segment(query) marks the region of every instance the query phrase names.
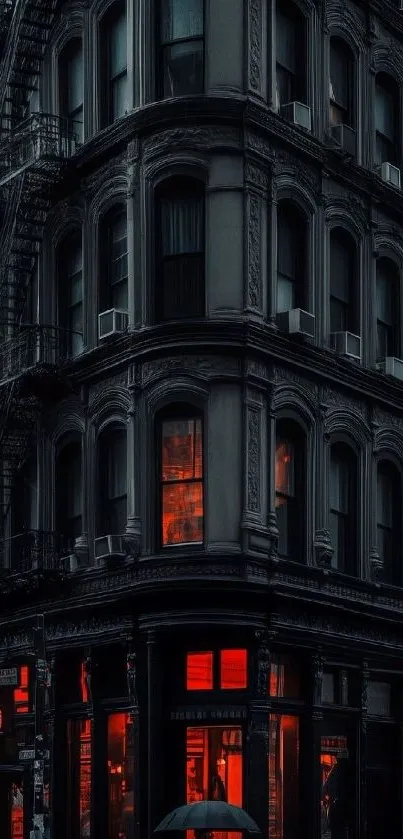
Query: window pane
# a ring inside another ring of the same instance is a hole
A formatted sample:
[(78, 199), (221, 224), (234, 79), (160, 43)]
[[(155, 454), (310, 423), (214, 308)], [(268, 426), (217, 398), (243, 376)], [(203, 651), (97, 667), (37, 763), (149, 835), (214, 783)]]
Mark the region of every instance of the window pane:
[(331, 42), (330, 49), (330, 98), (341, 106), (346, 112), (349, 108), (350, 64), (346, 51), (341, 46), (334, 42)]
[(113, 81), (111, 93), (112, 103), (111, 112), (112, 119), (113, 121), (121, 117), (129, 110), (128, 97), (128, 81), (127, 74), (125, 73)]
[(294, 217), (291, 222), (290, 218), (292, 211), (286, 208), (280, 211), (278, 217), (278, 229), (277, 233), (278, 239), (278, 252), (277, 256), (278, 264), (278, 272), (296, 281), (297, 276), (297, 267), (299, 256), (297, 243), (300, 238), (299, 226), (294, 212)]
[(204, 246), (203, 215), (203, 199), (199, 196), (190, 196), (185, 198), (169, 199), (161, 199), (161, 214), (162, 256), (167, 256), (201, 252)]
[(66, 67), (67, 71), (67, 105), (68, 115), (72, 115), (77, 109), (81, 108), (83, 101), (83, 56), (81, 42), (77, 44), (67, 57)]
[(335, 703), (336, 692), (335, 691), (335, 677), (334, 673), (324, 672), (323, 675), (322, 680), (321, 701), (324, 703), (331, 704)]
[[(203, 800), (221, 800), (237, 806), (242, 806), (243, 776), (242, 753), (242, 728), (203, 727), (199, 728), (187, 727), (186, 747), (187, 769), (187, 804)], [(241, 839), (242, 834), (237, 832), (209, 831), (210, 839)], [(195, 839), (194, 831), (187, 831), (186, 835), (187, 839)]]
[(376, 131), (384, 135), (389, 141), (393, 143), (395, 139), (395, 98), (392, 92), (377, 84), (375, 98), (375, 119)]
[(68, 809), (69, 835), (76, 835), (81, 839), (89, 839), (91, 834), (91, 720), (79, 719), (81, 720), (68, 720), (67, 725), (67, 791), (66, 799), (69, 805)]
[(330, 506), (335, 511), (346, 514), (348, 513), (348, 495), (349, 473), (349, 464), (340, 458), (332, 454), (330, 469)]
[(182, 482), (175, 484), (167, 484), (163, 486), (162, 511), (163, 545), (167, 545), (192, 542), (203, 542), (203, 486), (201, 482), (194, 482), (190, 483)]
[(270, 697), (299, 699), (301, 691), (301, 676), (300, 667), (296, 661), (290, 657), (282, 654), (272, 654), (270, 666), (270, 673), (268, 689)]
[(393, 481), (391, 475), (380, 469), (378, 470), (377, 487), (377, 513), (378, 523), (385, 527), (392, 528), (393, 526), (394, 492)]
[(372, 715), (390, 717), (391, 709), (391, 685), (388, 683), (370, 680), (368, 684), (368, 713)]
[(126, 433), (122, 429), (111, 434), (106, 443), (107, 471), (107, 491), (109, 499), (114, 499), (126, 495), (127, 489), (127, 452)]
[(351, 297), (351, 284), (354, 267), (354, 259), (352, 249), (347, 242), (336, 236), (332, 236), (330, 247), (330, 283), (331, 295), (349, 305)]
[(126, 22), (126, 15), (122, 13), (112, 24), (110, 30), (110, 70), (112, 79), (124, 71), (127, 66), (127, 45)]
[(203, 0), (161, 0), (161, 40), (163, 43), (179, 39), (199, 36), (203, 36), (203, 9), (204, 5)]
[(295, 282), (281, 275), (278, 275), (277, 282), (277, 293), (276, 312), (280, 313), (285, 311), (289, 311), (295, 308)]
[(220, 687), (223, 689), (243, 689), (247, 687), (247, 651), (243, 649), (220, 650)]
[(269, 787), (269, 836), (273, 839), (295, 839), (299, 834), (299, 719), (293, 716), (272, 714), (269, 718), (269, 750), (268, 765)]
[(278, 10), (276, 21), (276, 54), (277, 62), (294, 73), (296, 73), (297, 63), (296, 26), (295, 21)]
[(134, 724), (133, 715), (125, 712), (121, 712), (108, 715), (108, 749), (107, 758), (108, 780), (108, 839), (131, 839), (134, 824), (134, 770)]
[(181, 481), (187, 479), (202, 477), (202, 426), (201, 419), (195, 420), (182, 420), (164, 421), (162, 429), (162, 481)]
[(163, 48), (163, 92), (164, 98), (203, 93), (203, 41), (194, 40), (189, 42), (182, 42)]
[(187, 669), (187, 690), (213, 690), (213, 652), (201, 652), (199, 653), (188, 653), (186, 665)]
[[(295, 461), (294, 446), (290, 441), (284, 440), (277, 440), (276, 445), (275, 478), (276, 493), (289, 497), (295, 497)], [(276, 506), (280, 506), (282, 502), (281, 498), (276, 500)]]
[(347, 736), (338, 734), (341, 729), (340, 724), (330, 721), (324, 724), (325, 733), (321, 738), (321, 753), (320, 758), (322, 785), (321, 802), (321, 835), (322, 839), (335, 836), (348, 836), (352, 827), (352, 820), (354, 816), (354, 794), (355, 782), (352, 773), (350, 750)]
[(394, 325), (396, 305), (399, 306), (398, 297), (398, 283), (395, 266), (385, 260), (381, 260), (377, 262), (376, 295), (377, 319), (390, 326)]

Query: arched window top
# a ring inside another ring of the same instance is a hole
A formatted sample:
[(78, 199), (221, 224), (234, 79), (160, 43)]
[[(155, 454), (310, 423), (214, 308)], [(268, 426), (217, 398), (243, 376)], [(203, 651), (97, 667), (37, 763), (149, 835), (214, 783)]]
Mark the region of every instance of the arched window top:
[(397, 94), (399, 90), (399, 82), (390, 72), (386, 72), (382, 70), (376, 73), (375, 78), (375, 84), (379, 87), (394, 94)]
[(306, 213), (296, 200), (295, 201), (288, 197), (280, 198), (278, 205), (278, 214), (285, 223), (297, 225), (302, 225), (307, 226), (308, 220)]
[(173, 419), (191, 416), (202, 417), (204, 412), (202, 407), (189, 400), (179, 400), (174, 402), (170, 402), (159, 409), (155, 416), (156, 421), (160, 422), (165, 419)]
[(332, 442), (330, 447), (331, 457), (337, 459), (341, 460), (348, 461), (354, 465), (357, 461), (357, 453), (353, 446), (349, 443), (344, 440), (337, 440)]
[(126, 15), (126, 0), (114, 0), (114, 2), (109, 3), (102, 13), (99, 19), (102, 25), (108, 25), (115, 20), (120, 17)]
[(330, 36), (330, 45), (331, 49), (335, 49), (340, 55), (343, 54), (347, 61), (354, 59), (354, 53), (352, 47), (344, 37), (338, 33)]
[(205, 184), (202, 179), (193, 175), (185, 175), (180, 174), (176, 175), (172, 175), (160, 181), (156, 188), (156, 199), (169, 198), (173, 200), (177, 197), (195, 195), (203, 196), (205, 191)]
[(72, 248), (82, 248), (82, 228), (78, 226), (72, 227), (61, 235), (58, 242), (57, 247), (58, 252), (67, 251)]
[(123, 200), (117, 200), (116, 202), (111, 204), (101, 215), (101, 224), (109, 225), (114, 223), (116, 219), (124, 218), (127, 222), (127, 203)]
[(304, 442), (306, 438), (306, 432), (302, 425), (297, 420), (292, 417), (284, 416), (280, 416), (276, 423), (276, 436), (283, 436), (292, 438), (299, 442)]
[(390, 277), (398, 278), (400, 275), (400, 266), (398, 261), (398, 257), (394, 258), (390, 256), (383, 255), (378, 257), (376, 264), (377, 272), (384, 274)]
[(331, 243), (337, 243), (344, 248), (354, 254), (357, 248), (357, 244), (355, 239), (351, 232), (344, 227), (339, 225), (332, 228), (330, 232), (330, 237)]

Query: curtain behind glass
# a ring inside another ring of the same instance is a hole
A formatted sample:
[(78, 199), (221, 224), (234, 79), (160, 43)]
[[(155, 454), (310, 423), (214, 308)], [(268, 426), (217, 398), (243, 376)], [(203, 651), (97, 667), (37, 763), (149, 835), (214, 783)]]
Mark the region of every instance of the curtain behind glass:
[(163, 257), (181, 254), (203, 252), (203, 199), (197, 196), (189, 198), (161, 199), (161, 217), (162, 251)]
[(203, 0), (161, 0), (161, 42), (166, 43), (171, 41), (199, 36), (203, 36)]

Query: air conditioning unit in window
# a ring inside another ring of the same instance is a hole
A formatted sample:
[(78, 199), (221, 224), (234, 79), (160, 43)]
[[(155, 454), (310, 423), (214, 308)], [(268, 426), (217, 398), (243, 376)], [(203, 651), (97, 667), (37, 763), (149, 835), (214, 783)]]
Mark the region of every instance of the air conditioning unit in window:
[(122, 558), (126, 557), (126, 552), (124, 548), (123, 540), (122, 536), (116, 535), (104, 535), (106, 536), (99, 537), (94, 540), (94, 554), (96, 561), (99, 561), (110, 558)]
[(79, 559), (76, 554), (71, 554), (61, 557), (59, 561), (61, 569), (67, 573), (71, 573), (76, 571), (80, 566)]
[(290, 103), (282, 105), (280, 108), (280, 114), (285, 118), (291, 122), (302, 127), (310, 132), (312, 123), (311, 114), (311, 108), (305, 104), (295, 101)]
[(361, 337), (349, 332), (335, 332), (330, 334), (330, 339), (331, 347), (340, 355), (357, 360), (361, 360)]
[(330, 127), (330, 133), (335, 143), (348, 153), (354, 156), (356, 153), (356, 133), (354, 129), (347, 125), (343, 124), (336, 124), (331, 126)]
[(403, 381), (403, 360), (399, 359), (395, 357), (386, 357), (382, 362), (377, 363), (377, 369), (385, 374), (393, 376), (399, 380)]
[(387, 162), (383, 162), (378, 168), (377, 166), (377, 171), (382, 179), (389, 184), (399, 189), (401, 188), (401, 174), (400, 169), (393, 165)]
[(301, 309), (297, 308), (283, 312), (277, 314), (276, 320), (278, 325), (281, 330), (290, 335), (298, 335), (313, 338), (315, 333), (315, 316)]
[(120, 309), (111, 309), (98, 314), (99, 339), (103, 339), (116, 334), (124, 332), (128, 327), (128, 312)]

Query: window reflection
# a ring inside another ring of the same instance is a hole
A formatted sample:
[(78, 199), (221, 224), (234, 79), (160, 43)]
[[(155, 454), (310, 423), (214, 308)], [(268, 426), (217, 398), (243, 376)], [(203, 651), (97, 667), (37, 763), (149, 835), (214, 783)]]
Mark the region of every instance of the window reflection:
[(91, 835), (91, 823), (90, 819), (91, 807), (91, 722), (87, 718), (77, 720), (68, 720), (67, 725), (67, 759), (68, 763), (67, 782), (67, 798), (69, 802), (68, 817), (70, 833), (76, 835), (77, 820), (79, 827), (78, 839), (88, 839)]
[(133, 830), (134, 808), (134, 726), (133, 715), (125, 712), (121, 712), (108, 715), (108, 755), (107, 759), (108, 773), (108, 839), (130, 839)]
[[(203, 800), (221, 800), (242, 807), (242, 788), (243, 784), (242, 769), (242, 730), (238, 728), (207, 727), (199, 728), (188, 727), (187, 732), (187, 804)], [(210, 833), (211, 839), (241, 839), (241, 833), (215, 831)], [(194, 831), (187, 831), (187, 839), (195, 839)]]
[(202, 425), (200, 418), (175, 421), (164, 421), (162, 429), (162, 541), (164, 545), (192, 542), (201, 542), (203, 538)]
[(348, 839), (349, 829), (349, 799), (352, 795), (351, 784), (348, 777), (349, 771), (349, 757), (348, 738), (344, 735), (332, 735), (321, 736), (321, 753), (320, 757), (321, 765), (321, 839)]
[(23, 807), (24, 803), (23, 796), (23, 784), (22, 780), (17, 783), (12, 783), (10, 792), (11, 802), (11, 830), (10, 839), (23, 839)]
[(299, 721), (297, 717), (273, 714), (269, 718), (269, 836), (273, 839), (296, 839), (299, 834), (299, 788), (298, 775), (299, 753)]

